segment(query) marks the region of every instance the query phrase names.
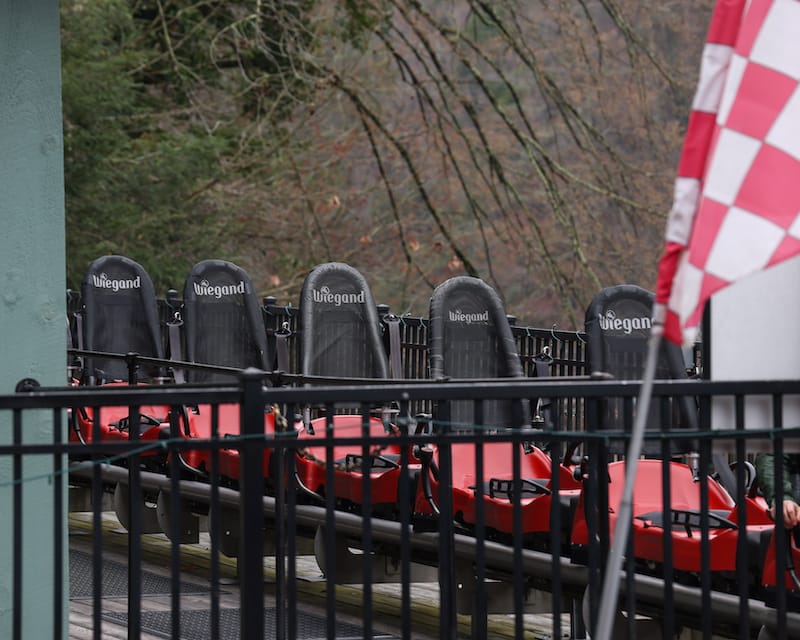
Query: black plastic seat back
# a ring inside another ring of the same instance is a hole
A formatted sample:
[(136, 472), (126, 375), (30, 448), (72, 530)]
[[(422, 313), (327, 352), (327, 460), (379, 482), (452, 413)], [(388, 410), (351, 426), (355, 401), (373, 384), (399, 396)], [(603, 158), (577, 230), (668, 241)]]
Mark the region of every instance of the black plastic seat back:
[(363, 275), (348, 264), (333, 262), (318, 265), (308, 273), (302, 289), (300, 299), (301, 361), (301, 373), (305, 375), (336, 377), (371, 378), (389, 378), (388, 360), (381, 333), (380, 318), (370, 289)]
[[(433, 291), (430, 303), (429, 354), (429, 371), (431, 379), (454, 378), (486, 378), (525, 377), (509, 323), (500, 298), (492, 288), (480, 279), (466, 276), (458, 276), (445, 281)], [(482, 424), (492, 427), (522, 427), (529, 423), (528, 403), (502, 400), (485, 400), (483, 404)], [(470, 401), (449, 402), (449, 420), (456, 427), (475, 424), (474, 404)]]
[[(612, 374), (617, 380), (642, 380), (647, 354), (654, 297), (653, 293), (634, 285), (619, 285), (604, 289), (595, 296), (587, 309), (585, 323), (587, 342), (587, 364), (589, 372), (604, 372)], [(663, 423), (659, 399), (653, 396), (648, 414), (647, 429), (653, 431), (694, 429), (698, 421), (693, 399), (683, 397), (678, 401), (670, 403)], [(655, 374), (657, 380), (687, 378), (686, 366), (681, 348), (662, 339)], [(625, 430), (624, 399), (612, 398), (600, 402), (599, 430)], [(646, 439), (643, 453), (650, 455), (661, 455), (661, 442)], [(689, 442), (675, 441), (672, 453), (679, 453), (693, 448)], [(618, 444), (611, 447), (612, 452), (623, 453), (625, 447)]]
[[(271, 357), (268, 352), (265, 327), (262, 310), (249, 275), (237, 265), (221, 260), (205, 260), (193, 266), (184, 284), (184, 308), (183, 315), (187, 360), (193, 362), (241, 369), (252, 367), (267, 371), (272, 369)], [(186, 380), (194, 382), (216, 382), (231, 383), (237, 380), (227, 373), (189, 370)]]
[[(95, 259), (86, 271), (81, 288), (83, 323), (83, 345), (86, 350), (120, 354), (135, 353), (144, 356), (158, 358), (164, 358), (164, 348), (161, 335), (157, 301), (151, 278), (140, 264), (124, 256), (110, 255)], [(128, 381), (128, 369), (125, 361), (87, 357), (84, 368), (90, 382), (108, 382), (114, 380)], [(159, 367), (139, 366), (139, 376), (143, 378), (160, 376), (163, 372)]]

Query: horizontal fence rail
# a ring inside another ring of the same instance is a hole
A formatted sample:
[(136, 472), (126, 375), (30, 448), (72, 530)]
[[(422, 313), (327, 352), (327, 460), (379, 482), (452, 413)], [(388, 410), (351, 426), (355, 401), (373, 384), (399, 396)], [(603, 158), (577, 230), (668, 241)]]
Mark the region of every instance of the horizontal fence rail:
[[(115, 514), (128, 532), (127, 636), (142, 637), (142, 534), (150, 529), (148, 505), (158, 504), (158, 524), (171, 542), (169, 637), (181, 638), (181, 546), (197, 541), (199, 516), (207, 520), (210, 589), (209, 638), (231, 637), (222, 625), (220, 558), (234, 557), (238, 568), (240, 637), (299, 638), (298, 558), (313, 552), (324, 576), (325, 637), (337, 637), (337, 584), (360, 585), (363, 637), (373, 637), (378, 622), (373, 615), (376, 584), (394, 582), (399, 616), (397, 638), (423, 633), (413, 620), (411, 586), (421, 576), (437, 588), (436, 628), (423, 631), (443, 638), (492, 636), (495, 611), (511, 622), (510, 637), (531, 637), (530, 619), (545, 612), (550, 636), (588, 637), (597, 622), (597, 605), (613, 529), (615, 475), (632, 426), (639, 384), (579, 375), (532, 379), (428, 381), (401, 380), (290, 387), (264, 385), (271, 374), (249, 369), (232, 385), (145, 385), (43, 389), (27, 380), (16, 394), (0, 396), (0, 462), (10, 461), (11, 479), (2, 486), (13, 506), (13, 536), (4, 543), (15, 564), (13, 639), (25, 637), (20, 613), (25, 592), (21, 579), (28, 535), (22, 513), (38, 507), (25, 501), (28, 483), (52, 482), (56, 533), (51, 552), (57, 565), (65, 558), (66, 505), (59, 498), (67, 485), (89, 491), (94, 564), (92, 601), (94, 638), (104, 638), (102, 578), (104, 497), (114, 494)], [(761, 570), (768, 547), (786, 549), (792, 534), (767, 523), (746, 463), (760, 449), (782, 457), (800, 433), (798, 425), (782, 424), (781, 400), (800, 394), (800, 381), (656, 381), (652, 402), (663, 415), (681, 398), (689, 398), (698, 411), (698, 429), (648, 431), (645, 438), (662, 449), (653, 459), (654, 485), (636, 490), (648, 512), (635, 511), (622, 574), (617, 633), (632, 638), (654, 629), (669, 638), (693, 629), (699, 637), (797, 637), (800, 631), (797, 593), (787, 578), (791, 555), (776, 553), (771, 586)], [(508, 402), (522, 416), (543, 397), (550, 403), (546, 421), (519, 420), (514, 428), (500, 428), (481, 419), (492, 402)], [(768, 398), (775, 410), (768, 425), (748, 430), (743, 409), (750, 398)], [(727, 428), (712, 428), (712, 400), (731, 398), (735, 410)], [(618, 400), (623, 428), (601, 430), (600, 406)], [(104, 439), (99, 426), (115, 406), (127, 409), (115, 428), (126, 437)], [(79, 415), (93, 416), (92, 437), (79, 442), (67, 438)], [(45, 415), (52, 428), (49, 442), (31, 438), (29, 426)], [(56, 620), (68, 594), (69, 580), (55, 586), (52, 605)], [(210, 416), (211, 437), (195, 437), (191, 429), (197, 416)], [(265, 554), (274, 559), (275, 589), (264, 589)], [(275, 604), (274, 628), (265, 628), (265, 601)], [(713, 505), (719, 494), (732, 504), (724, 514)], [(451, 419), (467, 402), (472, 420)], [(153, 426), (153, 407), (163, 407), (165, 419)], [(697, 491), (700, 508), (680, 506)], [(233, 414), (241, 426), (220, 434)], [(534, 457), (544, 465), (530, 477)], [(720, 448), (731, 467), (720, 468)]]

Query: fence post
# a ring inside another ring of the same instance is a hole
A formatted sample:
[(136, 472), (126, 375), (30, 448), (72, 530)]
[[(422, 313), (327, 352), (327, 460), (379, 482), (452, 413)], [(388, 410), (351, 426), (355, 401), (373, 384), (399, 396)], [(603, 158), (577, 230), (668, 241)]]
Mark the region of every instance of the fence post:
[(240, 636), (242, 640), (264, 637), (264, 576), (263, 571), (264, 525), (263, 500), (264, 486), (263, 452), (264, 446), (264, 402), (262, 396), (262, 388), (264, 372), (254, 368), (247, 368), (240, 377), (242, 393), (240, 423), (240, 433), (243, 438), (240, 448), (240, 516), (241, 536), (238, 569), (240, 580), (240, 595), (241, 619)]
[(128, 381), (129, 385), (134, 386), (138, 384), (138, 353), (130, 352), (125, 355), (125, 360), (128, 370)]
[(442, 402), (438, 412), (440, 422), (439, 433), (445, 437), (439, 443), (439, 525), (438, 558), (439, 562), (438, 573), (440, 592), (440, 640), (454, 640), (457, 636), (457, 588), (455, 576), (456, 570), (454, 548), (455, 544), (453, 520), (452, 473), (452, 455), (451, 442), (445, 438), (451, 433), (451, 402)]

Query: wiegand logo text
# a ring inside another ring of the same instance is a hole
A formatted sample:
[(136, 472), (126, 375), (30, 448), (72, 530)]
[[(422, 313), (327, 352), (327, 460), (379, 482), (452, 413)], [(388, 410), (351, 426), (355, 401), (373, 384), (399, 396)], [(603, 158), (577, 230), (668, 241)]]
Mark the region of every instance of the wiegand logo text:
[(600, 326), (603, 331), (618, 331), (626, 334), (630, 334), (635, 330), (650, 330), (652, 325), (651, 317), (645, 316), (619, 318), (613, 309), (608, 309), (605, 314), (598, 314), (598, 319)]
[(204, 279), (199, 282), (193, 282), (193, 288), (196, 295), (213, 297), (218, 299), (223, 296), (242, 295), (246, 293), (246, 286), (243, 280), (236, 284), (215, 285)]
[(323, 286), (318, 289), (312, 289), (312, 298), (315, 303), (321, 303), (332, 304), (339, 307), (343, 304), (363, 304), (366, 302), (365, 291), (341, 293), (339, 292), (332, 292), (328, 286)]
[(136, 276), (135, 278), (125, 279), (118, 279), (110, 278), (106, 273), (102, 273), (99, 275), (92, 275), (92, 281), (95, 288), (112, 290), (113, 292), (117, 292), (121, 290), (138, 289), (141, 287), (141, 276)]
[(450, 310), (449, 313), (448, 318), (450, 322), (456, 322), (466, 324), (489, 324), (489, 314), (488, 310), (481, 312), (474, 312), (466, 313), (458, 310)]

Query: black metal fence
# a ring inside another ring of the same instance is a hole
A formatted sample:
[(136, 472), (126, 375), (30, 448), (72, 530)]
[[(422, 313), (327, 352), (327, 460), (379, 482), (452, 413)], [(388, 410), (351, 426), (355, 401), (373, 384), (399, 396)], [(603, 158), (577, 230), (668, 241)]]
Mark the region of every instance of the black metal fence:
[[(603, 574), (614, 531), (614, 469), (607, 453), (610, 444), (625, 441), (632, 424), (638, 384), (580, 378), (439, 383), (405, 380), (390, 384), (301, 388), (263, 386), (263, 373), (249, 371), (236, 386), (165, 386), (41, 389), (28, 380), (15, 395), (0, 397), (0, 461), (10, 461), (13, 536), (3, 543), (13, 559), (13, 639), (24, 638), (22, 564), (31, 552), (54, 555), (55, 589), (52, 605), (58, 639), (70, 577), (62, 574), (67, 505), (62, 501), (66, 485), (91, 491), (93, 556), (92, 633), (99, 639), (111, 623), (102, 605), (103, 495), (124, 493), (117, 515), (129, 532), (126, 625), (130, 639), (143, 634), (142, 585), (145, 505), (157, 502), (166, 514), (160, 521), (171, 542), (169, 638), (182, 638), (181, 545), (196, 540), (186, 519), (207, 517), (210, 592), (206, 632), (211, 639), (232, 637), (222, 601), (221, 558), (236, 557), (240, 590), (238, 638), (299, 638), (298, 562), (314, 538), (314, 553), (324, 573), (325, 638), (337, 638), (337, 583), (359, 584), (361, 602), (360, 637), (376, 636), (375, 586), (387, 580), (396, 583), (397, 637), (410, 638), (426, 633), (443, 638), (496, 636), (494, 611), (511, 621), (510, 638), (535, 637), (529, 625), (532, 615), (551, 637), (583, 637), (596, 626)], [(663, 444), (664, 462), (658, 462), (660, 486), (637, 489), (649, 512), (635, 512), (621, 582), (617, 632), (635, 638), (649, 625), (669, 638), (694, 628), (699, 637), (799, 637), (797, 594), (786, 578), (793, 556), (777, 552), (772, 580), (763, 570), (774, 528), (764, 522), (763, 506), (743, 464), (734, 464), (732, 475), (714, 469), (714, 451), (722, 443), (742, 463), (752, 450), (765, 444), (780, 457), (798, 434), (797, 426), (781, 424), (780, 400), (800, 392), (800, 381), (742, 382), (656, 382), (653, 401), (662, 408), (681, 395), (697, 399), (701, 428), (691, 436), (696, 449), (676, 463), (669, 443), (687, 433), (648, 433)], [(25, 501), (34, 459), (48, 461), (55, 517), (53, 549), (30, 550), (23, 512), (38, 507)], [(546, 396), (554, 408), (542, 429), (495, 429), (481, 426), (482, 404), (491, 398), (533, 402)], [(146, 406), (169, 407), (169, 417), (154, 439), (141, 439), (136, 428), (114, 442), (101, 435), (102, 413), (115, 406), (129, 407), (126, 425), (142, 424)], [(434, 630), (421, 628), (414, 616), (411, 584), (424, 574), (438, 587)], [(597, 406), (607, 398), (620, 398), (627, 408), (624, 432), (597, 431)], [(744, 404), (751, 397), (771, 397), (775, 410), (770, 429), (745, 430)], [(202, 406), (211, 413), (211, 437), (188, 438), (180, 417)], [(77, 411), (95, 407), (95, 437), (88, 442), (67, 442)], [(711, 399), (732, 397), (736, 413), (728, 431), (710, 429)], [(447, 405), (456, 399), (474, 403), (475, 425), (454, 425), (447, 420)], [(52, 442), (34, 442), (27, 435), (29, 417), (49, 410)], [(240, 406), (241, 435), (221, 437), (219, 427), (225, 405)], [(337, 431), (336, 407), (345, 404), (361, 406), (356, 431)], [(718, 483), (726, 475), (734, 479), (727, 489), (735, 504), (722, 514), (714, 502)], [(274, 589), (264, 592), (264, 549), (274, 556)], [(323, 415), (312, 440), (301, 417), (312, 406)], [(546, 458), (550, 473), (531, 478), (527, 475), (532, 454)], [(699, 491), (700, 508), (682, 506), (683, 493)], [(691, 486), (687, 490), (671, 472), (691, 469)], [(785, 550), (792, 536), (778, 527), (776, 548)], [(201, 470), (189, 463), (200, 450), (208, 462)], [(393, 476), (390, 505), (380, 481)], [(378, 435), (370, 428), (376, 417), (388, 430)], [(265, 434), (265, 415), (271, 415), (275, 432)], [(309, 459), (313, 464), (311, 476), (300, 478)], [(431, 407), (431, 414), (414, 413), (417, 406)], [(265, 597), (275, 616), (265, 619)]]

